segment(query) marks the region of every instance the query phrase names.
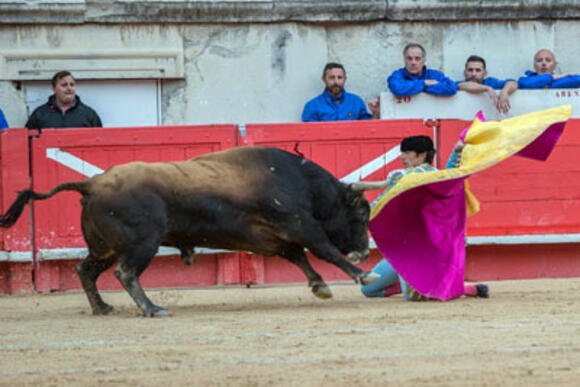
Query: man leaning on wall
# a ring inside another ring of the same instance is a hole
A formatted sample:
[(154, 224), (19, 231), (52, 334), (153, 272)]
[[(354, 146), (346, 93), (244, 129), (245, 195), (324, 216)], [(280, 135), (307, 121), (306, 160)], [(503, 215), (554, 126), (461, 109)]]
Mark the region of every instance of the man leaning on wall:
[(302, 122), (329, 121), (354, 120), (364, 120), (378, 117), (380, 113), (380, 108), (377, 104), (369, 105), (372, 111), (372, 116), (368, 111), (363, 99), (358, 95), (346, 92), (344, 87), (346, 80), (346, 72), (342, 64), (331, 62), (324, 67), (322, 76), (322, 80), (325, 85), (323, 92), (306, 103), (303, 109), (302, 118)]
[(420, 44), (412, 43), (404, 47), (403, 54), (405, 67), (395, 70), (387, 79), (389, 89), (396, 97), (402, 97), (415, 95), (424, 92), (435, 95), (444, 96), (448, 96), (456, 94), (457, 90), (456, 84), (441, 72), (437, 70), (426, 68), (425, 63), (426, 55), (425, 50)]
[(547, 49), (540, 49), (534, 56), (534, 71), (529, 70), (524, 73), (526, 74), (518, 79), (518, 84), (521, 89), (561, 88), (580, 88), (580, 74), (576, 72), (568, 72), (560, 74), (555, 74), (557, 64), (554, 53)]
[(76, 93), (76, 82), (72, 74), (67, 71), (60, 71), (55, 74), (51, 80), (53, 93), (48, 99), (47, 103), (36, 108), (29, 118), (25, 126), (29, 129), (60, 128), (97, 127), (102, 127), (101, 119), (95, 111), (90, 107), (84, 104)]
[[(517, 82), (513, 79), (509, 79), (501, 80), (493, 77), (489, 77), (486, 68), (486, 62), (482, 57), (475, 55), (470, 55), (466, 62), (464, 72), (464, 80), (456, 82), (458, 90), (462, 90), (470, 93), (477, 94), (487, 93), (498, 111), (505, 114), (510, 111), (511, 105), (508, 97), (517, 90)], [(499, 93), (495, 92), (499, 89)]]

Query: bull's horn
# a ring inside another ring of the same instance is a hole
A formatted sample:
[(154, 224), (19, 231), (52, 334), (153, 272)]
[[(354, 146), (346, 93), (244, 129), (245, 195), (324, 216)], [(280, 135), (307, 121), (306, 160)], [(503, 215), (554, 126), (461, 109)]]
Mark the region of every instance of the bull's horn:
[(388, 183), (385, 179), (385, 181), (363, 182), (359, 182), (351, 183), (350, 185), (351, 189), (357, 191), (376, 190), (384, 188), (388, 185)]

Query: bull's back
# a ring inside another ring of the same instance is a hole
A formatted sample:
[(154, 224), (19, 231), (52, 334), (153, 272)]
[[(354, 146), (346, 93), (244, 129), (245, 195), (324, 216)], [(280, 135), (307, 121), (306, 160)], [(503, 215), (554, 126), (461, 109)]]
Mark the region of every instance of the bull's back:
[(168, 198), (177, 192), (186, 195), (210, 194), (229, 198), (235, 201), (255, 200), (282, 192), (292, 194), (305, 189), (306, 182), (303, 173), (304, 165), (309, 162), (287, 152), (273, 148), (259, 147), (242, 147), (203, 155), (187, 161), (154, 163), (134, 162), (112, 167), (104, 173), (91, 179), (90, 186), (91, 193), (100, 195), (137, 194), (149, 191)]

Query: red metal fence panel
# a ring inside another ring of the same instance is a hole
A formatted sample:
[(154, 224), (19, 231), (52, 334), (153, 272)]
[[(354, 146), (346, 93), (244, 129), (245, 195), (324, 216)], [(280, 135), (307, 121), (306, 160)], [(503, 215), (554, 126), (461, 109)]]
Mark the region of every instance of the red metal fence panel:
[[(423, 134), (435, 136), (437, 148), (437, 166), (443, 166), (459, 134), (470, 122), (457, 120), (438, 120), (425, 124), (420, 120), (372, 120), (372, 121), (250, 125), (238, 127), (231, 125), (176, 127), (67, 129), (29, 133), (25, 128), (0, 131), (0, 209), (4, 212), (16, 196), (16, 192), (32, 184), (35, 190), (44, 192), (65, 181), (80, 180), (114, 165), (135, 160), (152, 161), (182, 160), (204, 153), (245, 145), (272, 146), (299, 153), (319, 164), (344, 181), (383, 180), (390, 170), (403, 167), (398, 156), (399, 140), (410, 135)], [(566, 277), (580, 275), (580, 252), (577, 245), (580, 232), (580, 166), (575, 161), (580, 150), (580, 120), (570, 120), (558, 145), (546, 163), (515, 157), (470, 178), (471, 188), (481, 202), (482, 211), (469, 219), (466, 276), (469, 280), (542, 277)], [(0, 231), (0, 294), (80, 288), (73, 268), (86, 251), (80, 228), (80, 195), (64, 191), (50, 200), (34, 202), (32, 232), (28, 206), (14, 228)], [(193, 267), (184, 266), (178, 256), (168, 256), (155, 260), (141, 278), (145, 287), (209, 285), (216, 284), (302, 282), (306, 280), (300, 269), (280, 258), (242, 253), (204, 254)], [(312, 258), (313, 267), (327, 280), (343, 280), (348, 278), (337, 267)], [(109, 271), (98, 280), (102, 289), (121, 288)], [(362, 267), (369, 270), (380, 257), (376, 250)], [(505, 237), (521, 238), (513, 244), (502, 242)], [(367, 192), (368, 200), (373, 200), (379, 192)], [(32, 256), (34, 256), (34, 282), (32, 278)], [(30, 251), (33, 237), (35, 249), (34, 254)]]
[[(576, 161), (580, 152), (580, 119), (570, 119), (567, 124), (563, 134), (548, 160), (544, 162), (518, 157), (513, 157), (490, 169), (469, 178), (470, 188), (481, 203), (481, 211), (468, 219), (467, 225), (468, 245), (467, 249), (466, 276), (468, 280), (490, 280), (547, 277), (571, 277), (580, 275), (580, 251), (577, 242), (580, 231), (580, 165)], [(443, 165), (460, 133), (471, 122), (458, 120), (441, 120), (437, 138), (439, 165)], [(482, 245), (470, 244), (470, 240), (484, 237), (487, 241)], [(499, 239), (507, 236), (519, 238), (506, 243)], [(576, 243), (566, 243), (567, 240), (576, 240)]]
[[(580, 164), (576, 162), (580, 149), (580, 120), (574, 119), (568, 122), (562, 136), (553, 152), (545, 162), (519, 157), (513, 157), (492, 168), (469, 178), (470, 188), (480, 202), (483, 210), (468, 219), (468, 236), (490, 235), (545, 234), (580, 233)], [(469, 122), (456, 120), (442, 120), (437, 136), (439, 165), (445, 165), (445, 161), (462, 130), (469, 125)]]
[[(235, 145), (235, 125), (216, 125), (212, 126), (148, 127), (44, 130), (40, 136), (32, 140), (32, 173), (34, 190), (44, 193), (62, 182), (82, 180), (114, 165), (134, 161), (144, 161), (148, 162), (184, 160), (205, 153), (227, 149)], [(36, 254), (35, 271), (36, 289), (40, 291), (63, 290), (79, 287), (73, 262), (64, 263), (58, 260), (64, 257), (79, 259), (85, 246), (80, 227), (80, 196), (74, 192), (62, 192), (49, 200), (34, 202), (34, 233)], [(224, 256), (223, 263), (234, 268), (227, 270), (221, 268), (222, 261), (215, 256), (206, 256), (192, 267), (185, 267), (177, 256), (155, 260), (142, 277), (143, 286), (184, 286), (239, 282), (239, 257)], [(109, 271), (98, 280), (102, 288), (120, 288)]]
[[(294, 124), (263, 124), (247, 125), (240, 133), (239, 143), (243, 145), (257, 145), (277, 147), (292, 152), (300, 152), (307, 158), (317, 163), (329, 171), (335, 176), (349, 181), (366, 180), (384, 180), (390, 170), (404, 167), (398, 157), (401, 138), (420, 134), (433, 136), (433, 131), (424, 125), (422, 120), (371, 120), (373, 121), (304, 123)], [(247, 283), (268, 283), (301, 282), (306, 281), (303, 273), (294, 265), (278, 257), (263, 257), (251, 254), (243, 266), (249, 274), (244, 277)], [(345, 280), (349, 279), (340, 269), (309, 255), (312, 265), (325, 280)], [(381, 256), (374, 250), (368, 260), (360, 266), (369, 271)], [(367, 196), (371, 201), (379, 195), (379, 191), (368, 191)]]
[[(30, 239), (30, 211), (27, 207), (22, 214), (20, 219), (11, 229), (0, 229), (0, 293), (27, 293), (33, 290), (31, 269), (32, 259)], [(30, 184), (29, 172), (28, 131), (21, 129), (5, 129), (0, 132), (0, 211), (5, 212), (17, 196), (18, 191), (27, 188)]]

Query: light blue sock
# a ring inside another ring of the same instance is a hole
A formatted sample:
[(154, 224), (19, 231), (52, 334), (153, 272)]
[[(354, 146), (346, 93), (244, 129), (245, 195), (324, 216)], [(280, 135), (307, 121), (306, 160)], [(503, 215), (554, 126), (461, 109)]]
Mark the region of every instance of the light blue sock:
[(371, 271), (373, 273), (379, 274), (380, 278), (376, 280), (376, 281), (369, 285), (362, 285), (361, 288), (362, 293), (367, 297), (384, 297), (386, 287), (393, 285), (400, 279), (398, 275), (387, 260), (383, 258), (377, 264)]

